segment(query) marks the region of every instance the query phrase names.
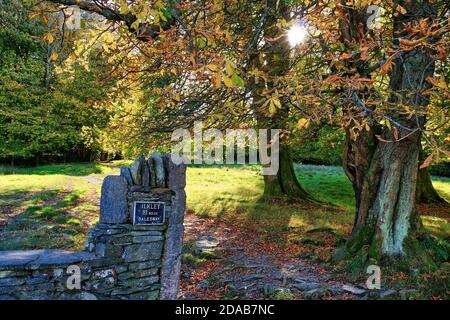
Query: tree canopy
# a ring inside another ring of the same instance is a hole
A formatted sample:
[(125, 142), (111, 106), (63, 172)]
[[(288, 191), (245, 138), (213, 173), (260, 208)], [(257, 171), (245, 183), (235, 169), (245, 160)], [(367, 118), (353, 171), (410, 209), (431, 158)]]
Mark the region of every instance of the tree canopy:
[[(265, 177), (265, 200), (283, 197), (304, 201), (316, 201), (297, 180), (292, 163), (292, 147), (307, 128), (336, 128), (337, 143), (343, 150), (343, 168), (354, 188), (356, 204), (354, 228), (340, 255), (366, 261), (372, 259), (383, 261), (402, 257), (421, 268), (433, 264), (421, 245), (428, 236), (423, 231), (416, 205), (416, 188), (427, 185), (428, 176), (418, 174), (434, 162), (448, 158), (449, 130), (449, 6), (447, 1), (393, 0), (386, 1), (298, 0), (263, 0), (259, 1), (225, 0), (190, 1), (160, 0), (56, 0), (40, 1), (26, 0), (32, 20), (22, 11), (20, 17), (2, 10), (2, 25), (8, 25), (8, 32), (0, 32), (0, 46), (5, 57), (0, 69), (3, 84), (0, 92), (2, 139), (1, 157), (27, 157), (62, 153), (80, 146), (95, 151), (116, 152), (107, 146), (133, 139), (133, 148), (119, 150), (124, 154), (138, 153), (151, 143), (167, 141), (172, 131), (179, 128), (192, 128), (195, 121), (203, 121), (205, 128), (281, 128), (280, 171), (275, 175)], [(67, 20), (78, 18), (69, 5), (84, 10), (83, 25), (91, 18), (95, 20), (89, 30), (66, 30)], [(7, 6), (20, 6), (15, 0), (7, 0)]]

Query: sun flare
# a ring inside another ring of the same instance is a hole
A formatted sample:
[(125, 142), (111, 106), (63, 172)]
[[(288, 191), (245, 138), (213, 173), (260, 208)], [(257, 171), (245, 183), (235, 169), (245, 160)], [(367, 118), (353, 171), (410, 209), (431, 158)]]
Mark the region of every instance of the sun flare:
[(306, 29), (303, 25), (297, 23), (293, 25), (292, 25), (288, 31), (287, 34), (288, 40), (291, 47), (295, 47), (305, 41), (308, 35), (308, 33)]

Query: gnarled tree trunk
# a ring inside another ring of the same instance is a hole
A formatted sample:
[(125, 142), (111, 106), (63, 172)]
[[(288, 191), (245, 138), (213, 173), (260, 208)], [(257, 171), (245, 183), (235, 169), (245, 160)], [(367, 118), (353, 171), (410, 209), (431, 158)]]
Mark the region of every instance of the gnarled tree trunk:
[[(361, 134), (355, 141), (348, 141), (346, 151), (347, 156), (346, 171), (353, 183), (356, 199), (356, 216), (353, 231), (345, 246), (347, 257), (352, 258), (354, 267), (362, 267), (369, 257), (381, 264), (395, 262), (406, 267), (429, 268), (434, 264), (419, 242), (426, 236), (416, 206), (416, 192), (421, 135), (419, 130), (411, 130), (425, 125), (425, 118), (419, 114), (415, 119), (409, 119), (399, 112), (393, 111), (388, 115), (397, 121), (398, 138), (390, 128), (376, 129), (381, 136), (381, 141), (374, 138), (375, 132)], [(403, 103), (418, 111), (424, 108), (430, 101), (420, 93), (431, 86), (424, 80), (434, 74), (434, 62), (426, 48), (417, 48), (413, 50), (399, 53), (396, 58), (391, 77), (390, 86), (392, 92), (390, 103)], [(414, 1), (400, 1), (407, 13), (394, 18), (394, 29), (396, 36), (409, 37), (402, 23), (429, 17), (435, 12), (431, 4)]]

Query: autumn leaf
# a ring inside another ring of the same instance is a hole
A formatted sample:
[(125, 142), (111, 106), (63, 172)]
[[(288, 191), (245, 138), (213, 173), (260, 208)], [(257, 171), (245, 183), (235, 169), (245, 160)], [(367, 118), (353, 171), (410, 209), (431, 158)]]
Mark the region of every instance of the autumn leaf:
[(217, 65), (213, 64), (208, 64), (207, 67), (210, 71), (214, 71), (212, 72), (218, 71), (218, 69), (219, 69)]
[(226, 60), (225, 65), (226, 72), (229, 76), (233, 75), (234, 71), (234, 66), (232, 62), (228, 60)]
[(342, 54), (341, 54), (339, 58), (343, 60), (345, 60), (349, 59), (353, 57), (353, 54), (351, 53), (344, 53)]
[(281, 109), (281, 101), (278, 99), (280, 98), (274, 97), (272, 99), (273, 104), (278, 108)]
[(214, 85), (217, 89), (220, 89), (222, 86), (222, 80), (220, 75), (219, 74), (212, 76), (212, 81)]
[(308, 128), (310, 123), (309, 119), (308, 119), (303, 118), (299, 119), (297, 124), (297, 128), (300, 129)]
[(397, 127), (394, 127), (393, 130), (394, 137), (395, 141), (398, 141), (399, 139), (399, 131)]
[(53, 52), (50, 57), (49, 60), (51, 61), (55, 61), (57, 60), (59, 55), (58, 54), (57, 52)]
[(52, 34), (51, 33), (47, 33), (44, 37), (43, 39), (45, 39), (43, 40), (50, 44), (54, 42), (54, 38)]
[(434, 155), (435, 154), (432, 154), (428, 156), (419, 168), (421, 170), (422, 170), (428, 167), (431, 163), (433, 159)]
[(272, 100), (270, 100), (269, 107), (269, 112), (270, 114), (274, 114), (276, 111), (276, 106), (274, 104)]
[(227, 86), (229, 88), (233, 88), (234, 86), (233, 82), (229, 77), (225, 76), (224, 75), (223, 79), (225, 86)]
[(382, 72), (386, 72), (390, 69), (393, 62), (394, 57), (397, 55), (398, 51), (397, 51), (393, 54), (392, 54), (380, 68), (380, 69)]
[(407, 12), (407, 10), (403, 7), (401, 5), (397, 5), (397, 11), (401, 13), (403, 15), (405, 15)]
[(391, 129), (391, 124), (390, 120), (386, 119), (385, 122), (386, 126), (390, 129)]

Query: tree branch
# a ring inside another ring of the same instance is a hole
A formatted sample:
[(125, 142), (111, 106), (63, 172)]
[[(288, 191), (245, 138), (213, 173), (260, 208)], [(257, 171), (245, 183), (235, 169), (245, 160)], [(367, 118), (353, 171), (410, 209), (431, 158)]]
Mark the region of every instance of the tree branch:
[(78, 6), (82, 10), (98, 14), (111, 21), (122, 22), (127, 26), (130, 32), (134, 33), (139, 40), (146, 41), (157, 38), (161, 30), (167, 30), (175, 24), (176, 19), (169, 19), (165, 22), (160, 24), (140, 24), (137, 29), (132, 26), (137, 19), (136, 15), (130, 14), (122, 14), (111, 8), (103, 5), (99, 5), (96, 1), (70, 0), (45, 0), (52, 3), (69, 6)]

